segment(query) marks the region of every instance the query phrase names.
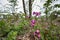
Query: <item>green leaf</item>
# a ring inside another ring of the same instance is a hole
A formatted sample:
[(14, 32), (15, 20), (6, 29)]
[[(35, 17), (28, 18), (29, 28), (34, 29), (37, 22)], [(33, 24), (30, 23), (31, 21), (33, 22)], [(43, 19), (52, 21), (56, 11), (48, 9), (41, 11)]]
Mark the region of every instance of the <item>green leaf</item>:
[(9, 32), (9, 33), (6, 40), (16, 40), (17, 32), (18, 31), (13, 31)]

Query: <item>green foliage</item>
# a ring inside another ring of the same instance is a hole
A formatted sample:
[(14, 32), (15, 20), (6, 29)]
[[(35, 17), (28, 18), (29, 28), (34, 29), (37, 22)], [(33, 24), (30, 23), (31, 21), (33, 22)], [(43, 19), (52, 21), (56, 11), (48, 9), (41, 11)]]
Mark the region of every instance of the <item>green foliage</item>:
[(12, 9), (12, 14), (15, 15), (15, 10), (18, 8), (14, 8), (17, 6), (17, 0), (8, 0), (9, 3), (12, 3), (10, 4), (8, 4), (12, 7), (11, 11)]
[(48, 7), (51, 5), (52, 1), (53, 0), (47, 0), (45, 4), (44, 2), (45, 13), (46, 15), (46, 19), (48, 22), (48, 17), (50, 10), (51, 12), (51, 7)]
[(46, 7), (50, 6), (52, 2), (52, 0), (47, 0), (45, 4), (43, 5)]
[[(16, 40), (17, 35), (23, 35), (29, 32), (30, 30), (30, 21), (32, 20), (28, 20), (23, 17), (25, 15), (22, 16), (21, 14), (21, 17), (18, 22), (18, 25), (13, 24), (14, 26), (10, 26), (13, 25), (11, 24), (11, 19), (12, 19), (14, 18), (10, 18), (10, 16), (8, 16), (7, 20), (10, 20), (10, 21), (8, 21), (8, 22), (3, 19), (4, 20), (0, 20), (0, 38), (1, 36), (5, 35), (6, 39), (7, 40)], [(60, 27), (59, 27), (55, 25), (47, 25), (47, 28), (43, 28), (43, 27), (45, 23), (43, 22), (45, 22), (43, 18), (45, 17), (41, 17), (42, 19), (41, 18), (42, 23), (37, 20), (36, 19), (36, 23), (33, 30), (31, 31), (33, 32), (37, 29), (41, 30), (40, 31), (41, 36), (41, 40), (58, 40), (59, 38), (59, 36), (56, 36), (60, 34)], [(51, 16), (53, 20), (53, 16), (55, 12), (53, 12)], [(16, 22), (15, 20), (14, 23)], [(7, 32), (7, 36), (6, 34)], [(48, 26), (49, 26), (49, 27), (48, 28)], [(32, 29), (32, 28), (31, 27), (31, 29)], [(3, 34), (4, 35), (2, 35), (2, 34)]]
[(17, 32), (18, 31), (13, 31), (9, 32), (9, 33), (6, 40), (16, 40)]
[(58, 40), (58, 36), (57, 36), (59, 29), (57, 32), (58, 27), (55, 25), (51, 25), (49, 28), (48, 36), (49, 34), (50, 36), (50, 40)]
[(59, 11), (58, 9), (57, 14), (60, 15), (60, 10)]
[(55, 4), (54, 7), (59, 7), (60, 9), (60, 4)]
[(8, 0), (9, 2), (14, 4), (15, 7), (17, 4), (17, 0)]
[(56, 11), (54, 11), (51, 13), (49, 18), (52, 20), (54, 20), (59, 17), (57, 16), (60, 15), (60, 10)]
[(1, 20), (0, 23), (0, 33), (1, 35), (0, 36), (2, 36), (6, 34), (6, 33), (10, 31), (10, 26), (3, 20)]
[[(4, 37), (3, 36), (6, 37), (6, 40), (16, 40), (16, 38), (17, 34), (21, 35), (25, 34), (26, 31), (27, 33), (26, 29), (27, 27), (25, 26), (29, 26), (26, 24), (29, 24), (28, 20), (26, 20), (22, 15), (20, 19), (22, 20), (18, 21), (20, 22), (16, 24), (19, 24), (17, 26), (13, 23), (16, 22), (15, 20), (12, 24), (12, 19), (16, 20), (14, 18), (14, 16), (9, 15), (5, 15), (7, 16), (5, 20), (3, 19), (4, 20), (0, 20), (0, 37)], [(4, 35), (5, 35), (6, 36), (4, 36)]]
[[(55, 20), (57, 17), (57, 13), (56, 12), (52, 12), (50, 16), (51, 21), (52, 20)], [(55, 16), (55, 14), (56, 14), (56, 15)]]
[(26, 34), (24, 33), (28, 31), (28, 27), (29, 23), (27, 20), (24, 20), (20, 22), (18, 26), (14, 26), (16, 27), (14, 29), (18, 31), (20, 35), (24, 34)]
[[(6, 40), (16, 40), (17, 35), (21, 35), (25, 36), (23, 35), (31, 31), (30, 30), (32, 30), (32, 32), (35, 32), (37, 28), (38, 30), (39, 28), (41, 37), (40, 39), (43, 40), (60, 40), (59, 38), (60, 36), (57, 35), (60, 35), (60, 27), (57, 26), (52, 24), (53, 25), (50, 24), (51, 22), (50, 23), (48, 22), (49, 23), (48, 26), (45, 22), (44, 18), (45, 19), (44, 17), (41, 17), (41, 21), (40, 23), (37, 19), (39, 18), (36, 18), (36, 24), (34, 25), (34, 29), (32, 26), (31, 29), (30, 28), (30, 21), (32, 21), (23, 17), (24, 16), (26, 15), (24, 14), (19, 14), (19, 16), (17, 15), (12, 16), (14, 15), (10, 16), (12, 15), (5, 15), (7, 16), (6, 19), (0, 20), (0, 37), (4, 37), (3, 36), (6, 37)], [(51, 5), (52, 1), (53, 0), (47, 0), (45, 4), (44, 3), (45, 10), (46, 8), (45, 12), (47, 19), (48, 17), (47, 17), (49, 12), (50, 12), (52, 7), (48, 7)], [(56, 19), (57, 18), (57, 14), (56, 16), (55, 13), (58, 14), (60, 14), (60, 9), (59, 11), (55, 12), (57, 11), (52, 12), (49, 17), (49, 20), (45, 20), (48, 21), (50, 21), (51, 18), (51, 21)], [(10, 3), (13, 3), (12, 7), (13, 5), (15, 8), (17, 0), (9, 0)], [(29, 4), (30, 15), (31, 17), (31, 8), (32, 4), (31, 6), (31, 0), (28, 0), (30, 1)], [(55, 5), (56, 8), (58, 6), (59, 8), (59, 5)], [(47, 26), (46, 28), (45, 23)], [(33, 1), (35, 0), (32, 0)], [(14, 8), (14, 10), (15, 10), (15, 9)], [(20, 18), (19, 19), (19, 17), (20, 17)], [(33, 18), (32, 17), (32, 19), (33, 19)], [(15, 20), (16, 20), (16, 21), (15, 22)], [(18, 22), (17, 23), (17, 21), (18, 21)], [(4, 36), (4, 35), (5, 35), (6, 36)]]
[(11, 2), (16, 2), (18, 0), (8, 0)]

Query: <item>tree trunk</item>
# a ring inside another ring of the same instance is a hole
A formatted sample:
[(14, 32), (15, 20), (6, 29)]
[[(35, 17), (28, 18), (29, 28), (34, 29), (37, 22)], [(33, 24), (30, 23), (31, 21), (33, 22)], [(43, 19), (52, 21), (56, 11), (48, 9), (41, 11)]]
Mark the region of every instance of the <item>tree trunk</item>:
[(29, 0), (29, 16), (31, 19), (32, 9), (32, 0)]
[(23, 4), (24, 14), (25, 12), (25, 19), (27, 15), (26, 12), (24, 0), (22, 0)]

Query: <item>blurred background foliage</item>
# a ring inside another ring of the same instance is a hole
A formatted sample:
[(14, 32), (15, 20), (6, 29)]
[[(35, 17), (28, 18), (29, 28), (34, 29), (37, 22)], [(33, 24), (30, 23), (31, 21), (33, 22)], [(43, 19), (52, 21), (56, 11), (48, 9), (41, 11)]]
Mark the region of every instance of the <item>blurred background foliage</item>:
[[(60, 16), (59, 15), (60, 15), (60, 10), (55, 10), (55, 11), (52, 11), (52, 10), (54, 10), (53, 8), (57, 8), (57, 7), (60, 8), (60, 4), (55, 4), (54, 6), (51, 6), (51, 3), (54, 2), (54, 0), (48, 0), (44, 3), (44, 8), (45, 8), (45, 10), (44, 12), (46, 15), (43, 16), (40, 16), (40, 17), (34, 17), (32, 16), (31, 11), (32, 11), (32, 4), (31, 3), (34, 2), (34, 0), (33, 1), (29, 0), (29, 15), (27, 15), (25, 7), (26, 5), (24, 4), (24, 0), (22, 1), (24, 6), (25, 5), (23, 8), (24, 8), (24, 13), (23, 14), (17, 13), (15, 12), (16, 8), (15, 7), (17, 3), (16, 4), (17, 0), (8, 0), (11, 4), (10, 6), (12, 6), (13, 9), (12, 14), (2, 15), (3, 16), (3, 18), (0, 18), (0, 40), (17, 40), (18, 39), (19, 40), (21, 37), (18, 37), (19, 36), (25, 37), (26, 35), (29, 35), (29, 37), (32, 37), (30, 35), (32, 35), (33, 36), (33, 34), (32, 34), (34, 32), (38, 29), (40, 30), (41, 38), (37, 40), (60, 40)], [(36, 20), (36, 23), (34, 27), (31, 27), (30, 23), (32, 19), (35, 19)], [(30, 33), (32, 33), (30, 34)], [(52, 12), (51, 11), (52, 11)], [(17, 37), (18, 37), (18, 38)], [(32, 39), (32, 38), (31, 39)], [(35, 39), (36, 39), (36, 38)]]

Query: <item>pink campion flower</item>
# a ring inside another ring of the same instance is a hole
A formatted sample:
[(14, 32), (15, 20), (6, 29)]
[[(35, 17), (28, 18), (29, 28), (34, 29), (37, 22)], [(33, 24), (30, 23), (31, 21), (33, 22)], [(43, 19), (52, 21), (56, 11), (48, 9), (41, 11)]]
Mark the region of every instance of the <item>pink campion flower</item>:
[(36, 23), (36, 20), (32, 19), (34, 20), (31, 20), (31, 23), (34, 24)]
[(40, 33), (40, 30), (37, 29), (36, 32), (39, 33)]
[(36, 16), (40, 15), (38, 14), (40, 13), (36, 12)]
[(37, 37), (40, 38), (41, 36), (42, 35), (38, 34)]
[(34, 26), (36, 22), (37, 21), (33, 19), (32, 21), (31, 19), (31, 26), (34, 27)]
[(33, 15), (38, 16), (42, 13), (40, 12), (33, 12)]
[(38, 30), (37, 29), (34, 33), (34, 37), (35, 36), (39, 38), (41, 37), (40, 31)]
[(35, 24), (31, 23), (31, 25), (33, 28)]
[(41, 13), (40, 12), (36, 12), (36, 16), (39, 16)]
[(37, 13), (35, 12), (33, 12), (33, 15)]

